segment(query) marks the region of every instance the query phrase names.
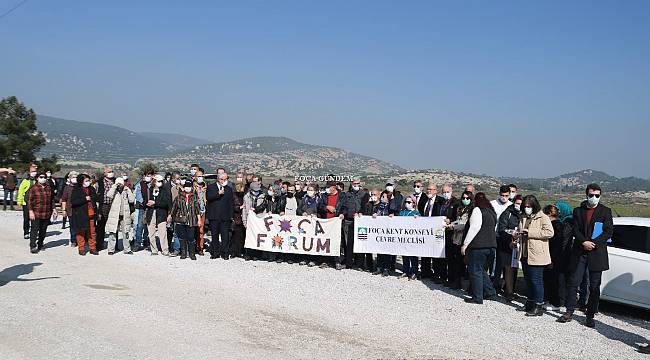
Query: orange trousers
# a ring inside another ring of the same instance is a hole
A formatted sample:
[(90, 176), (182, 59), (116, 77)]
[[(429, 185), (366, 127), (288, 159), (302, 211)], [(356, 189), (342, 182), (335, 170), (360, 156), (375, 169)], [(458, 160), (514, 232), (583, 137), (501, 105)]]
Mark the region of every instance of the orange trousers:
[(196, 241), (196, 248), (198, 252), (200, 252), (204, 250), (204, 236), (205, 214), (202, 214), (200, 218), (198, 225), (198, 231), (195, 232)]
[(89, 245), (90, 251), (96, 251), (96, 239), (95, 224), (94, 219), (89, 221), (89, 228), (85, 231), (77, 231), (76, 238), (78, 249), (81, 252), (85, 252), (85, 243), (87, 239)]

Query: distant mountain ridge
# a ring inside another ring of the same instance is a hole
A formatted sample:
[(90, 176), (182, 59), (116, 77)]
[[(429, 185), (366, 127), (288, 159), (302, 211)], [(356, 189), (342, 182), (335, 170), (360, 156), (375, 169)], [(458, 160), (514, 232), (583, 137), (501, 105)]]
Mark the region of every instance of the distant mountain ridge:
[(531, 189), (543, 189), (564, 192), (576, 192), (583, 191), (589, 183), (596, 183), (608, 191), (623, 192), (643, 191), (650, 192), (650, 180), (634, 177), (617, 178), (604, 172), (590, 169), (586, 169), (546, 179), (509, 177), (501, 178), (504, 183), (513, 183), (520, 184)]

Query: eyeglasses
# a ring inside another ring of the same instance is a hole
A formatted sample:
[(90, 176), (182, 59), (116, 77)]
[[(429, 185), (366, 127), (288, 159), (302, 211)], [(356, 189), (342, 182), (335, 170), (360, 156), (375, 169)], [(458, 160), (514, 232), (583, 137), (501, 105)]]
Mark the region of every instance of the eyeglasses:
[(591, 198), (595, 197), (596, 198), (600, 198), (601, 194), (589, 194), (588, 197)]
[(468, 200), (471, 198), (467, 197), (462, 197), (462, 200)]

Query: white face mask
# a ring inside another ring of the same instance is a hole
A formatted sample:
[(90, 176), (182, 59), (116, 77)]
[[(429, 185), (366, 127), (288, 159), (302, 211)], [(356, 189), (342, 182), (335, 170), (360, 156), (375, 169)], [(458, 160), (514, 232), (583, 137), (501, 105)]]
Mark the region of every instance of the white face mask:
[(532, 207), (525, 207), (525, 212), (527, 216), (528, 214), (528, 216), (532, 215), (533, 209)]
[(311, 191), (308, 191), (306, 192), (309, 197), (314, 197), (315, 193), (316, 192), (309, 190)]
[(202, 176), (198, 176), (200, 177), (197, 177), (197, 182), (199, 183), (203, 183), (204, 180)]
[(144, 178), (145, 182), (149, 183), (152, 180), (150, 176), (145, 176)]
[(514, 204), (514, 208), (518, 211), (521, 211), (521, 204)]
[(38, 178), (38, 183), (41, 184), (45, 184), (47, 182), (47, 178)]
[(30, 172), (30, 177), (34, 178), (35, 176), (36, 178), (37, 172), (33, 171), (35, 172)]
[(325, 193), (328, 194), (332, 193), (331, 192), (330, 188), (329, 187), (325, 189)]
[(434, 198), (435, 195), (430, 193), (427, 193), (427, 197), (430, 199)]
[(110, 179), (114, 178), (114, 172), (108, 172), (106, 176)]
[(373, 202), (377, 202), (377, 196), (373, 196), (375, 195), (371, 196), (370, 201)]
[(414, 193), (416, 194), (420, 194), (422, 190), (421, 189), (420, 187), (414, 187)]
[(300, 192), (301, 190), (301, 186), (299, 185), (295, 185), (296, 192)]
[(176, 185), (179, 185), (181, 183), (180, 179), (177, 179), (174, 181)]
[(598, 206), (600, 198), (593, 197), (589, 197), (588, 200), (588, 204), (592, 207)]
[(128, 176), (127, 175), (123, 175), (122, 178), (124, 181), (128, 180)]
[(192, 187), (184, 187), (184, 191), (188, 193), (190, 193), (192, 191)]
[(450, 200), (452, 196), (452, 193), (450, 192), (447, 192), (443, 193), (443, 195), (446, 200)]
[(413, 210), (413, 204), (411, 203), (406, 203), (405, 206), (407, 210)]
[(73, 178), (71, 179), (70, 180), (71, 184), (77, 184), (77, 178)]
[(516, 192), (512, 192), (511, 194), (510, 192), (510, 197), (508, 198), (512, 201), (516, 196), (517, 195)]
[(243, 178), (239, 177), (235, 179), (237, 180), (235, 181), (239, 182), (243, 182)]
[(83, 186), (84, 187), (90, 187), (91, 183), (90, 181), (84, 181)]
[(50, 178), (52, 174), (50, 173), (52, 172), (47, 172), (46, 174), (47, 178)]
[(156, 184), (158, 188), (162, 187), (163, 186), (163, 182), (161, 181), (157, 181)]
[(501, 196), (500, 198), (500, 202), (503, 204), (507, 203), (509, 200), (508, 196)]
[(190, 173), (193, 177), (195, 175), (197, 171), (195, 169), (191, 169), (190, 172)]
[(394, 190), (394, 186), (393, 185), (390, 185), (386, 186), (386, 191), (391, 192), (391, 194)]
[(273, 190), (268, 190), (267, 193), (269, 196), (273, 196), (274, 193)]
[(360, 190), (360, 186), (358, 185), (353, 185), (352, 188), (354, 191), (358, 191)]

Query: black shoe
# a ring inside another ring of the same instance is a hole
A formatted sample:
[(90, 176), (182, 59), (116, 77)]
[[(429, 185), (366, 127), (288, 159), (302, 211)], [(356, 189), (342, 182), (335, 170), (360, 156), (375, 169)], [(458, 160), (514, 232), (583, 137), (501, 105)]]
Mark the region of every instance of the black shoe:
[(189, 256), (191, 260), (197, 260), (196, 256), (194, 254), (190, 254), (190, 256)]
[(99, 255), (99, 253), (96, 249), (95, 251), (91, 251), (89, 252), (93, 255)]
[(372, 271), (372, 275), (377, 275), (382, 274), (382, 270), (379, 269), (373, 272)]
[(36, 248), (30, 248), (30, 252), (33, 254), (37, 254), (39, 251), (38, 247), (34, 247)]
[(641, 346), (640, 346), (638, 350), (639, 353), (648, 354), (650, 354), (650, 344), (647, 345)]
[(473, 304), (482, 304), (482, 302), (478, 302), (472, 298), (468, 298), (464, 299), (465, 304), (466, 303)]
[(341, 270), (346, 268), (346, 265), (342, 264), (336, 264), (335, 266), (336, 270)]
[(488, 296), (484, 296), (484, 300), (493, 301), (498, 301), (498, 297), (495, 293), (495, 295)]
[(124, 252), (124, 254), (131, 255), (133, 255), (133, 251), (127, 251), (129, 252)]
[(545, 313), (544, 312), (542, 305), (535, 305), (535, 307), (531, 310), (526, 312), (525, 315), (530, 317), (533, 316), (541, 316)]
[(84, 256), (86, 255), (86, 252), (84, 251), (79, 251), (79, 255)]
[(24, 237), (24, 239), (29, 239), (30, 237), (30, 235), (29, 234), (25, 234)]
[(245, 255), (244, 258), (245, 261), (250, 261), (251, 259), (252, 258), (248, 255)]
[(585, 327), (586, 326), (590, 328), (595, 328), (595, 323), (594, 318), (590, 317), (586, 317), (585, 323)]
[(382, 274), (383, 277), (388, 277), (390, 274), (391, 273), (387, 270), (384, 270)]
[(573, 312), (569, 311), (566, 311), (561, 317), (557, 319), (557, 322), (562, 323), (567, 323), (572, 321), (573, 319)]
[(114, 255), (114, 252), (110, 251), (106, 254), (110, 255)]
[(221, 258), (217, 255), (212, 255), (211, 254), (210, 259), (214, 259), (212, 260), (217, 259)]
[[(230, 255), (223, 255), (220, 257), (224, 260), (228, 260), (230, 259)], [(281, 260), (276, 261), (279, 262), (281, 262)]]

